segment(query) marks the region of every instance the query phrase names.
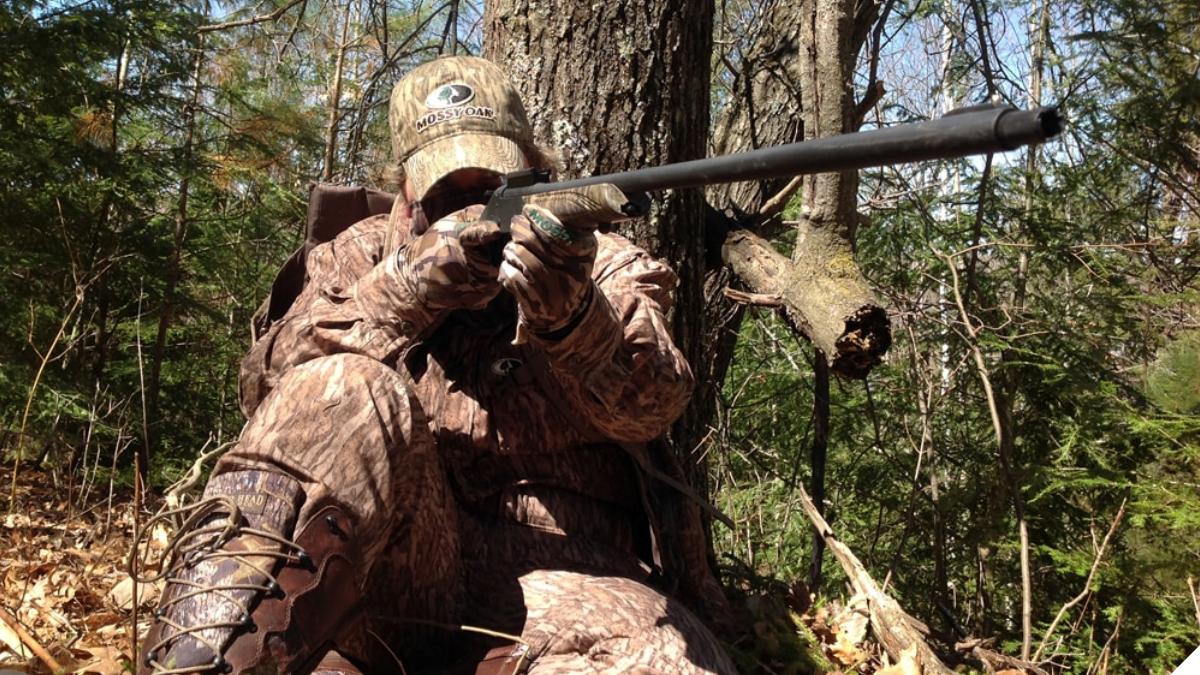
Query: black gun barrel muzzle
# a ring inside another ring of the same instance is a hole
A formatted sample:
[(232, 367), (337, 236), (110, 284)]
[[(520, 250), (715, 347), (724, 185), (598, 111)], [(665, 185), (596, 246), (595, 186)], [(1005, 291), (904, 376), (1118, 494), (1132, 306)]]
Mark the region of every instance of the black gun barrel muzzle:
[(1013, 150), (1024, 146), (1043, 142), (1061, 133), (1063, 121), (1055, 107), (1021, 110), (1013, 107), (987, 105), (955, 111), (939, 119), (817, 139), (722, 156), (560, 182), (501, 188), (507, 197), (521, 197), (609, 182), (628, 194), (742, 181), (782, 178), (810, 174), (861, 169), (908, 162), (953, 158)]

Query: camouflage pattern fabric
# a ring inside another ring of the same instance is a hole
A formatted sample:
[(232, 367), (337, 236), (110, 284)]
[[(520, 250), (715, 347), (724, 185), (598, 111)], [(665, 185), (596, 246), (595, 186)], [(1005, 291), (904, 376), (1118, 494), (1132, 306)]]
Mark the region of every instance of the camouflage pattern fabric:
[(511, 224), (512, 243), (504, 248), (504, 261), (500, 269), (501, 285), (517, 300), (521, 321), (536, 333), (552, 333), (569, 325), (590, 297), (592, 264), (598, 248), (594, 232), (567, 228), (547, 210), (527, 204), (522, 215), (514, 218)]
[[(327, 505), (338, 504), (354, 516), (354, 529), (363, 559), (370, 562), (370, 583), (378, 583), (380, 574), (387, 575), (389, 604), (400, 614), (445, 621), (454, 618), (461, 589), (459, 539), (455, 505), (425, 416), (406, 375), (370, 358), (351, 354), (337, 354), (312, 360), (289, 369), (257, 409), (237, 444), (214, 468), (214, 476), (245, 469), (266, 469), (285, 473), (298, 480), (306, 497), (296, 520), (300, 531)], [(388, 574), (392, 569), (403, 569), (403, 574)]]
[(533, 146), (532, 132), (525, 109), (517, 92), (501, 69), (485, 59), (468, 56), (448, 56), (430, 61), (412, 70), (392, 90), (389, 109), (389, 125), (394, 157), (404, 165), (406, 179), (419, 199), (442, 177), (458, 169), (476, 167), (504, 174), (526, 168), (525, 151)]
[[(309, 282), (290, 310), (253, 347), (242, 363), (242, 406), (251, 419), (238, 446), (222, 459), (215, 473), (263, 467), (293, 475), (307, 494), (298, 520), (301, 527), (323, 504), (336, 503), (354, 514), (364, 550), (368, 628), (404, 656), (437, 624), (504, 625), (534, 647), (536, 673), (599, 672), (735, 672), (709, 632), (686, 609), (647, 586), (641, 505), (633, 465), (613, 441), (640, 442), (659, 436), (682, 411), (692, 388), (691, 372), (670, 338), (665, 319), (676, 280), (671, 270), (616, 234), (592, 234), (596, 255), (583, 291), (590, 297), (566, 333), (553, 339), (535, 333), (527, 343), (513, 346), (517, 297), (503, 292), (481, 307), (483, 294), (453, 310), (423, 283), (437, 275), (435, 260), (472, 232), (443, 288), (474, 284), (468, 250), (477, 241), (491, 241), (471, 210), (455, 215), (464, 226), (441, 222), (420, 237), (409, 238), (402, 204), (390, 215), (360, 221), (308, 257)], [(386, 666), (366, 631), (338, 648)], [(399, 252), (384, 250), (392, 227), (403, 229)]]
[(495, 223), (478, 221), (484, 206), (476, 205), (461, 210), (433, 224), (428, 231), (416, 238), (398, 253), (404, 259), (395, 272), (406, 286), (404, 290), (432, 312), (456, 309), (482, 309), (500, 292), (500, 286), (497, 281), (499, 252), (506, 238)]
[[(482, 606), (472, 618), (486, 625), (506, 627), (523, 624), (522, 639), (529, 644), (532, 663), (530, 675), (568, 675), (634, 673), (642, 675), (693, 675), (737, 672), (711, 632), (681, 604), (637, 581), (622, 577), (557, 569), (534, 569), (520, 575), (513, 585), (520, 600)], [(515, 616), (511, 614), (514, 607), (520, 609)]]

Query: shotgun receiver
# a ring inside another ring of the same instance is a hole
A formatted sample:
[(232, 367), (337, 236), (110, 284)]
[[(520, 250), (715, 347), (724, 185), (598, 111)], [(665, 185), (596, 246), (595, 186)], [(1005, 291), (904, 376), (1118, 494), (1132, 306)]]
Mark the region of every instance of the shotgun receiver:
[(739, 153), (648, 168), (551, 183), (548, 172), (536, 169), (509, 174), (490, 196), (482, 218), (496, 222), (507, 232), (511, 218), (520, 212), (526, 202), (547, 208), (568, 226), (587, 228), (641, 216), (648, 210), (647, 192), (752, 180), (787, 178), (799, 175), (861, 169), (922, 160), (945, 159), (1012, 150), (1050, 140), (1061, 132), (1063, 121), (1055, 107), (1024, 111), (1010, 106), (977, 105), (953, 111), (939, 119), (804, 141)]

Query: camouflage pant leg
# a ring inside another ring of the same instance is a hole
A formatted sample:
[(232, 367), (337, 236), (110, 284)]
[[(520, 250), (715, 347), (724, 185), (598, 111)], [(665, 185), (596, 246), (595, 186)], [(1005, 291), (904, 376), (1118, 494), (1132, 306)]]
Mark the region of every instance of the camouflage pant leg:
[[(461, 582), (457, 512), (426, 420), (407, 376), (367, 357), (343, 354), (319, 358), (289, 370), (259, 407), (236, 446), (216, 467), (215, 474), (244, 468), (276, 470), (300, 480), (306, 496), (297, 524), (298, 532), (324, 504), (339, 503), (357, 519), (354, 532), (363, 553), (364, 596), (369, 599), (368, 612), (384, 606), (390, 616), (449, 621), (455, 617)], [(388, 628), (376, 628), (375, 633), (393, 633)]]
[(522, 638), (531, 645), (533, 660), (530, 675), (616, 674), (620, 673), (694, 675), (714, 673), (723, 675), (736, 673), (736, 669), (713, 635), (698, 618), (677, 602), (634, 580), (619, 577), (597, 576), (558, 570), (539, 570), (525, 574), (519, 579), (527, 612)]

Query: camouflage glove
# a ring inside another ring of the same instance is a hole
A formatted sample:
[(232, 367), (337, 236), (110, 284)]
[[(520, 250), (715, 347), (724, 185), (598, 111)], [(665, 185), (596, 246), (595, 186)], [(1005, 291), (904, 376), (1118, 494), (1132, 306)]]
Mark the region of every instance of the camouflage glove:
[(432, 225), (429, 230), (400, 250), (406, 271), (404, 278), (416, 300), (433, 314), (454, 309), (482, 309), (502, 290), (498, 282), (500, 251), (506, 238), (496, 223), (478, 220), (484, 207), (478, 205), (468, 207), (445, 217)]
[(513, 218), (511, 222), (512, 240), (504, 249), (499, 282), (518, 301), (519, 317), (517, 342), (524, 341), (524, 328), (539, 334), (553, 333), (568, 327), (586, 308), (592, 292), (591, 274), (597, 249), (597, 241), (593, 232), (567, 228), (547, 210), (527, 204), (522, 215)]

